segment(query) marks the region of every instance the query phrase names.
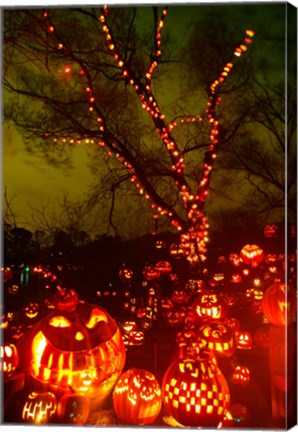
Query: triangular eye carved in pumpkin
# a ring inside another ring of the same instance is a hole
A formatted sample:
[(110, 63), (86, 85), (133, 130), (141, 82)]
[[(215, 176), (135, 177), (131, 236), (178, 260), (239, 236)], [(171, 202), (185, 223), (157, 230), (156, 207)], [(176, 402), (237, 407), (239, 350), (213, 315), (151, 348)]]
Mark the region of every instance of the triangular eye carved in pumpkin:
[(62, 316), (55, 316), (49, 321), (49, 325), (55, 327), (69, 327), (72, 325), (71, 321), (70, 321), (66, 318)]
[(108, 323), (108, 318), (106, 314), (101, 310), (96, 308), (95, 307), (92, 311), (88, 320), (85, 324), (88, 329), (93, 329), (96, 325), (98, 323), (104, 321), (102, 322)]

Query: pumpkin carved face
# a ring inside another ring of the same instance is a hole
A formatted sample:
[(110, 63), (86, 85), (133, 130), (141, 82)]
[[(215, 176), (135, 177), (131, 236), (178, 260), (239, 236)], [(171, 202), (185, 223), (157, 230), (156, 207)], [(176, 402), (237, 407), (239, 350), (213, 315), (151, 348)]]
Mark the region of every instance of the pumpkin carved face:
[(55, 415), (57, 407), (56, 397), (53, 393), (49, 392), (41, 393), (33, 392), (29, 394), (22, 411), (22, 420), (26, 422), (38, 424), (42, 424), (46, 423)]
[(122, 370), (125, 360), (125, 349), (119, 328), (106, 311), (96, 305), (80, 302), (74, 310), (64, 312), (60, 310), (50, 313), (33, 327), (31, 332), (20, 341), (21, 351), (30, 354), (24, 357), (22, 366), (24, 370), (29, 370), (30, 375), (38, 381), (49, 385), (53, 391), (60, 389), (66, 391), (70, 388), (74, 391), (82, 393), (87, 397), (107, 396)]
[(113, 405), (118, 419), (127, 424), (142, 425), (151, 424), (158, 416), (161, 409), (162, 402), (161, 399), (161, 390), (158, 382), (153, 374), (147, 370), (132, 368), (123, 373), (120, 377), (115, 387), (113, 394)]
[(165, 261), (158, 261), (160, 262), (156, 263), (155, 268), (157, 270), (162, 274), (166, 275), (171, 273), (172, 269), (172, 265), (169, 262)]
[(171, 310), (167, 310), (163, 315), (167, 325), (168, 325), (171, 327), (175, 327), (181, 325), (183, 322), (183, 318), (184, 320), (185, 313), (179, 310), (173, 309)]
[(231, 329), (224, 324), (217, 321), (218, 322), (208, 323), (200, 327), (197, 334), (198, 338), (202, 341), (202, 345), (206, 347), (211, 350), (214, 350), (217, 355), (223, 357), (229, 357), (233, 355), (236, 349), (234, 335)]
[(242, 260), (245, 264), (249, 264), (253, 267), (257, 267), (264, 259), (264, 252), (258, 245), (252, 244), (253, 245), (248, 244), (241, 249), (241, 251), (240, 255)]
[(234, 370), (233, 373), (232, 377), (232, 381), (234, 384), (245, 385), (249, 383), (250, 379), (250, 372), (248, 368), (244, 366), (240, 365), (237, 365)]
[(161, 274), (160, 271), (153, 266), (149, 265), (148, 265), (144, 267), (143, 271), (143, 275), (144, 277), (147, 281), (157, 279), (159, 278)]
[(227, 305), (224, 301), (219, 295), (214, 292), (210, 291), (205, 291), (200, 293), (198, 297), (193, 304), (193, 309), (198, 319), (201, 320), (207, 319), (210, 320), (219, 320), (223, 319), (226, 315), (227, 311)]
[(133, 276), (133, 270), (128, 267), (123, 266), (119, 271), (119, 277), (122, 282), (130, 282), (132, 280)]
[(245, 349), (251, 349), (253, 344), (253, 339), (251, 334), (247, 331), (238, 331), (236, 335), (236, 338), (237, 348), (242, 350)]
[(217, 426), (225, 414), (229, 406), (230, 400), (229, 388), (225, 379), (218, 367), (215, 359), (209, 351), (204, 349), (199, 351), (199, 356), (186, 358), (181, 358), (173, 362), (168, 368), (163, 378), (162, 387), (162, 397), (166, 411), (181, 425), (194, 427), (203, 426)]
[(5, 344), (0, 347), (0, 371), (4, 373), (4, 377), (7, 377), (11, 375), (16, 369), (18, 365), (19, 358), (17, 349), (15, 345), (10, 343), (3, 343)]

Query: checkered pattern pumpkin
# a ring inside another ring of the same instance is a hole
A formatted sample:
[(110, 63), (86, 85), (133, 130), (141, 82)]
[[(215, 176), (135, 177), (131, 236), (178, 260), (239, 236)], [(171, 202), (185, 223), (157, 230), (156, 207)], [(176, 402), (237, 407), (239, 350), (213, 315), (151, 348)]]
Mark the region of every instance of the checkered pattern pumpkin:
[(162, 387), (162, 395), (164, 406), (169, 415), (173, 417), (177, 422), (184, 426), (199, 427), (211, 426), (216, 427), (223, 418), (228, 409), (230, 401), (230, 395), (228, 385), (225, 378), (217, 366), (216, 359), (208, 349), (202, 349), (197, 357), (184, 358), (174, 361), (168, 368), (163, 378)]

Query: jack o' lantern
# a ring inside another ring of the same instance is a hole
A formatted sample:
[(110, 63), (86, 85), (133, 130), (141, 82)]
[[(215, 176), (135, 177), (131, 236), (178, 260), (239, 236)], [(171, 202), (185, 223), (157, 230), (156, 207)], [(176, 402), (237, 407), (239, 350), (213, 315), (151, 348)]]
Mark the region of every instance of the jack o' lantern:
[(236, 266), (240, 266), (241, 262), (240, 256), (239, 255), (235, 253), (231, 253), (229, 256), (229, 261), (232, 265)]
[(170, 298), (166, 297), (166, 298), (161, 299), (161, 308), (163, 312), (167, 312), (165, 311), (170, 310), (174, 309), (174, 304)]
[(97, 305), (86, 303), (78, 303), (75, 309), (68, 311), (55, 310), (47, 315), (30, 329), (19, 342), (18, 347), (23, 354), (19, 366), (32, 377), (34, 381), (45, 384), (53, 392), (66, 392), (71, 389), (75, 392), (79, 392), (92, 399), (96, 405), (101, 404), (109, 395), (124, 366), (125, 360), (125, 349), (120, 330), (115, 322), (105, 310)]
[(254, 340), (258, 346), (262, 347), (263, 348), (268, 348), (270, 340), (270, 335), (269, 330), (270, 332), (270, 326), (266, 325), (264, 326), (263, 326), (256, 331), (254, 335)]
[(234, 274), (231, 276), (231, 280), (229, 280), (233, 283), (241, 283), (242, 281), (242, 277), (241, 275), (236, 273), (237, 274)]
[(228, 311), (228, 307), (224, 300), (220, 296), (220, 295), (213, 291), (208, 291), (206, 290), (199, 294), (199, 296), (194, 301), (192, 306), (197, 318), (199, 321), (208, 319), (209, 320), (221, 320), (225, 318)]
[(22, 410), (22, 420), (25, 422), (40, 424), (48, 423), (49, 420), (56, 414), (57, 404), (55, 395), (53, 393), (49, 392), (40, 393), (36, 392), (31, 392), (28, 396)]
[(250, 372), (248, 368), (244, 366), (240, 365), (237, 365), (235, 368), (231, 379), (234, 384), (245, 385), (249, 383), (250, 379)]
[(247, 331), (238, 331), (236, 334), (236, 339), (237, 349), (246, 350), (251, 349), (253, 344), (253, 339), (251, 334)]
[(191, 279), (189, 279), (186, 284), (185, 287), (185, 289), (187, 293), (188, 294), (192, 296), (192, 295), (196, 295), (206, 289), (205, 282), (201, 280)]
[(58, 290), (53, 297), (52, 302), (55, 308), (60, 311), (70, 311), (68, 312), (75, 310), (79, 300), (78, 295), (75, 290), (70, 289), (62, 288), (58, 285)]
[(264, 234), (266, 238), (272, 238), (277, 237), (278, 231), (278, 226), (275, 224), (269, 224), (265, 226), (264, 230)]
[(119, 271), (119, 277), (122, 282), (131, 282), (132, 278), (133, 278), (133, 270), (130, 268), (126, 266), (122, 266)]
[(143, 271), (143, 275), (144, 277), (147, 281), (157, 279), (159, 278), (161, 274), (160, 271), (153, 266), (149, 265), (148, 265), (144, 267)]
[(172, 243), (169, 250), (170, 256), (173, 258), (180, 258), (185, 256), (185, 250), (181, 247), (179, 243)]
[(266, 254), (265, 257), (265, 262), (268, 264), (273, 264), (277, 263), (278, 259), (278, 258), (277, 254), (269, 253), (271, 254)]
[(167, 325), (171, 327), (174, 327), (182, 325), (184, 319), (185, 313), (181, 311), (176, 309), (171, 309), (173, 310), (168, 310), (162, 314)]
[(185, 290), (183, 289), (176, 288), (172, 293), (171, 295), (171, 299), (174, 303), (181, 304), (185, 304), (189, 302), (190, 298), (187, 294)]
[(12, 295), (17, 295), (19, 292), (19, 285), (14, 284), (8, 288), (8, 293)]
[(181, 358), (171, 363), (164, 375), (162, 383), (162, 395), (164, 406), (168, 414), (174, 418), (179, 423), (184, 426), (196, 427), (215, 426), (222, 420), (229, 406), (230, 400), (230, 395), (228, 386), (226, 380), (217, 365), (216, 359), (209, 350), (201, 349), (197, 357)]
[(113, 406), (118, 419), (125, 424), (142, 425), (152, 424), (156, 419), (160, 412), (162, 404), (161, 395), (161, 390), (158, 382), (153, 374), (147, 370), (132, 368), (123, 373), (120, 377), (115, 387), (113, 394)]
[(135, 331), (131, 331), (129, 335), (128, 344), (130, 346), (140, 346), (144, 344), (144, 332), (136, 330)]
[(172, 269), (172, 265), (167, 261), (160, 261), (155, 264), (155, 269), (156, 269), (162, 274), (167, 275), (171, 273)]
[(266, 317), (270, 323), (276, 326), (287, 326), (293, 323), (295, 318), (296, 310), (296, 294), (294, 288), (290, 285), (286, 285), (282, 283), (275, 283), (266, 289), (263, 298), (262, 305), (264, 313)]
[(156, 241), (155, 244), (156, 249), (165, 249), (166, 247), (166, 242), (164, 240), (160, 239)]
[(19, 359), (18, 353), (17, 349), (15, 345), (11, 343), (4, 343), (0, 348), (0, 371), (3, 372), (5, 378), (11, 375), (16, 369), (18, 365)]
[(220, 357), (231, 357), (234, 353), (236, 349), (234, 334), (232, 330), (227, 326), (221, 322), (218, 321), (205, 324), (200, 327), (197, 333), (198, 338), (202, 346), (204, 346), (213, 351)]
[(240, 255), (243, 262), (252, 266), (253, 267), (257, 267), (264, 259), (264, 251), (257, 245), (253, 244), (249, 244), (244, 246), (241, 250)]
[(60, 399), (58, 403), (57, 410), (57, 418), (60, 423), (65, 424), (69, 424), (82, 425), (86, 424), (89, 415), (90, 409), (90, 404), (89, 399), (81, 394), (77, 393), (65, 393)]

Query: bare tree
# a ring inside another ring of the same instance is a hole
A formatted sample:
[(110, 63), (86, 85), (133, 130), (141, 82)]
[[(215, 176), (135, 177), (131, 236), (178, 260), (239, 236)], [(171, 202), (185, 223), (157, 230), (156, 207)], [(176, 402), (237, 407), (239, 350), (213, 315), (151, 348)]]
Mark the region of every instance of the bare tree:
[[(63, 9), (14, 11), (7, 11), (4, 20), (5, 68), (4, 86), (7, 92), (20, 96), (6, 111), (6, 116), (24, 131), (28, 140), (39, 137), (39, 147), (52, 163), (61, 163), (64, 147), (77, 144), (84, 140), (99, 149), (106, 150), (108, 156), (114, 158), (112, 170), (117, 176), (106, 189), (111, 193), (113, 210), (115, 186), (128, 181), (135, 185), (137, 192), (147, 200), (155, 218), (164, 217), (180, 232), (182, 245), (190, 262), (204, 261), (207, 248), (208, 228), (205, 205), (209, 190), (211, 175), (223, 134), (220, 124), (220, 103), (226, 80), (236, 61), (248, 48), (255, 32), (247, 30), (243, 40), (236, 47), (226, 48), (226, 59), (218, 71), (218, 76), (211, 76), (207, 87), (206, 108), (199, 113), (185, 115), (185, 108), (167, 113), (166, 99), (163, 93), (164, 77), (170, 78), (168, 66), (174, 64), (170, 49), (163, 54), (162, 38), (168, 9), (152, 8), (153, 13), (150, 20), (147, 9), (105, 7), (100, 10), (89, 8), (84, 9), (72, 8), (65, 14)], [(121, 168), (114, 172), (115, 162), (120, 163)], [(31, 101), (24, 111), (23, 101)], [(198, 156), (203, 164), (198, 169)], [(151, 28), (145, 28), (144, 22), (151, 24)], [(235, 129), (242, 122), (238, 119)], [(114, 226), (111, 216), (109, 225)]]

